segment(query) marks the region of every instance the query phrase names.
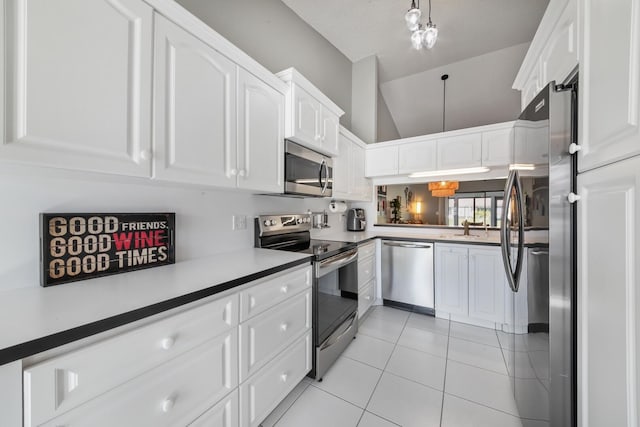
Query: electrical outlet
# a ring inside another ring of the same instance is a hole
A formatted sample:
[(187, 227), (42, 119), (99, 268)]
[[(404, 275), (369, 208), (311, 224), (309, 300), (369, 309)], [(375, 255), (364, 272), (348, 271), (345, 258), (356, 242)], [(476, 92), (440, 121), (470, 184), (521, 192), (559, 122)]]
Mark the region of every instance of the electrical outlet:
[(233, 215), (233, 220), (232, 229), (235, 230), (245, 230), (247, 227), (247, 219), (246, 215)]

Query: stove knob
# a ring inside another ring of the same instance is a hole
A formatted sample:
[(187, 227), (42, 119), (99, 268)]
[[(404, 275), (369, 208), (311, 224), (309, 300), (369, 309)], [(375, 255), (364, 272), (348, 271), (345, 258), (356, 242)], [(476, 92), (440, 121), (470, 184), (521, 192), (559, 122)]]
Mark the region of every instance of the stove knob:
[(312, 218), (309, 217), (305, 218), (305, 222), (308, 223), (312, 222), (311, 221), (311, 219)]
[(303, 220), (302, 218), (297, 218), (296, 223), (298, 224), (302, 224)]
[(265, 226), (269, 226), (270, 224), (270, 220), (264, 220), (264, 224)]
[(275, 226), (277, 224), (276, 220), (272, 220), (274, 219), (270, 220), (270, 224), (271, 226)]

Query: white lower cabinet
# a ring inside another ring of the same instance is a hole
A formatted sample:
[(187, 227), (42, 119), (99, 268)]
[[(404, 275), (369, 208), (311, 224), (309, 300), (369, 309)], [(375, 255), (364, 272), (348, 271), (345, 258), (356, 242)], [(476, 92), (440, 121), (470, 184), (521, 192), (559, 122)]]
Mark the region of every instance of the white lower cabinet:
[(239, 401), (238, 392), (237, 390), (231, 393), (201, 416), (196, 419), (193, 423), (189, 424), (189, 427), (237, 427), (239, 424)]
[(42, 425), (47, 426), (101, 426), (110, 427), (120, 425), (151, 426), (176, 426), (188, 424), (237, 387), (237, 378), (238, 359), (233, 357), (237, 342), (237, 331), (234, 329), (191, 350), (183, 355), (144, 374)]
[(457, 321), (485, 326), (489, 326), (493, 323), (495, 328), (504, 322), (504, 314), (506, 279), (499, 247), (474, 245), (470, 246), (447, 244), (436, 244), (435, 261), (435, 280), (436, 294), (435, 307), (437, 316), (450, 318)]
[(374, 240), (358, 247), (358, 318), (364, 316), (368, 310), (373, 304), (375, 300), (376, 280), (376, 244)]
[[(256, 281), (235, 292), (83, 347), (48, 358), (39, 355), (35, 364), (27, 359), (17, 362), (23, 365), (24, 425), (28, 427), (39, 425), (50, 426), (107, 426), (124, 425), (147, 426), (213, 426), (220, 427), (257, 426), (311, 369), (311, 265), (290, 269)], [(243, 305), (242, 323), (239, 323), (239, 300)], [(14, 381), (14, 388), (19, 387), (19, 381)]]
[(245, 427), (257, 427), (269, 414), (305, 376), (311, 370), (312, 354), (311, 330), (308, 330), (303, 336), (279, 354), (268, 364), (240, 386), (240, 426)]

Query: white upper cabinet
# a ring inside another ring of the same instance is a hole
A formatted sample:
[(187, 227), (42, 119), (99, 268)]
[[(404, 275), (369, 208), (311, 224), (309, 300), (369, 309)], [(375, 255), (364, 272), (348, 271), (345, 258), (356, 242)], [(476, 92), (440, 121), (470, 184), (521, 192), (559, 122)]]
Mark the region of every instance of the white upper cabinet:
[(514, 143), (514, 130), (513, 126), (508, 128), (485, 132), (482, 133), (482, 166), (502, 166), (510, 164), (513, 162)]
[(430, 140), (413, 142), (401, 145), (398, 149), (399, 164), (398, 169), (399, 174), (408, 174), (416, 172), (436, 170), (437, 166), (436, 162), (437, 154), (437, 142), (434, 138)]
[(156, 15), (155, 60), (155, 118), (154, 177), (164, 180), (218, 186), (235, 186), (237, 172), (236, 163), (236, 64), (161, 15)]
[(238, 75), (238, 131), (238, 187), (257, 191), (274, 192), (278, 193), (283, 191), (284, 129), (285, 95), (240, 67)]
[(577, 0), (559, 0), (550, 2), (513, 84), (513, 88), (521, 91), (521, 106), (523, 110), (542, 88), (551, 82), (562, 83), (569, 77), (578, 64), (578, 31)]
[(372, 185), (370, 180), (365, 177), (365, 149), (358, 143), (359, 139), (345, 128), (341, 127), (339, 137), (339, 155), (334, 158), (333, 169), (333, 198), (340, 199), (358, 201), (371, 201)]
[[(536, 164), (548, 164), (549, 128), (548, 120), (533, 122), (518, 121), (514, 129), (515, 144), (514, 145), (515, 158), (517, 158), (519, 163)], [(542, 141), (546, 141), (546, 143), (539, 143)]]
[(295, 69), (289, 68), (276, 75), (289, 85), (289, 91), (286, 102), (285, 131), (285, 137), (307, 147), (328, 155), (337, 156), (339, 149), (338, 135), (339, 131), (339, 118), (345, 113), (340, 108), (321, 92), (310, 82)]
[(375, 144), (368, 147), (366, 151), (366, 163), (365, 176), (370, 177), (394, 175), (398, 175), (399, 150), (398, 146), (390, 146), (376, 147)]
[(64, 168), (148, 177), (150, 173), (151, 118), (152, 8), (140, 0), (69, 0), (65, 2), (13, 0), (5, 0), (3, 21), (6, 78), (3, 102), (5, 125), (4, 137), (0, 146), (0, 159)]
[(473, 167), (477, 167), (481, 166), (482, 150), (482, 138), (481, 133), (469, 134), (437, 139), (437, 161), (438, 169), (453, 169)]
[(640, 153), (640, 61), (640, 9), (636, 0), (621, 0), (613, 2), (606, 0), (585, 0), (582, 9), (583, 34), (580, 61), (580, 78), (581, 100), (579, 121), (581, 129), (579, 135), (582, 147), (578, 163), (580, 171), (587, 170)]

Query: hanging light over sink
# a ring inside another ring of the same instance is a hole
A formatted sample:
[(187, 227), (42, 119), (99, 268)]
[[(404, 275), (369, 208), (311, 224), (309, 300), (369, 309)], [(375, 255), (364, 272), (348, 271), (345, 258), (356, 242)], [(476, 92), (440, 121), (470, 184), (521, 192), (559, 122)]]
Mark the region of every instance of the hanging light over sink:
[(454, 195), (455, 191), (459, 189), (459, 181), (439, 181), (437, 182), (432, 182), (428, 183), (428, 188), (432, 193), (432, 197), (448, 197)]

